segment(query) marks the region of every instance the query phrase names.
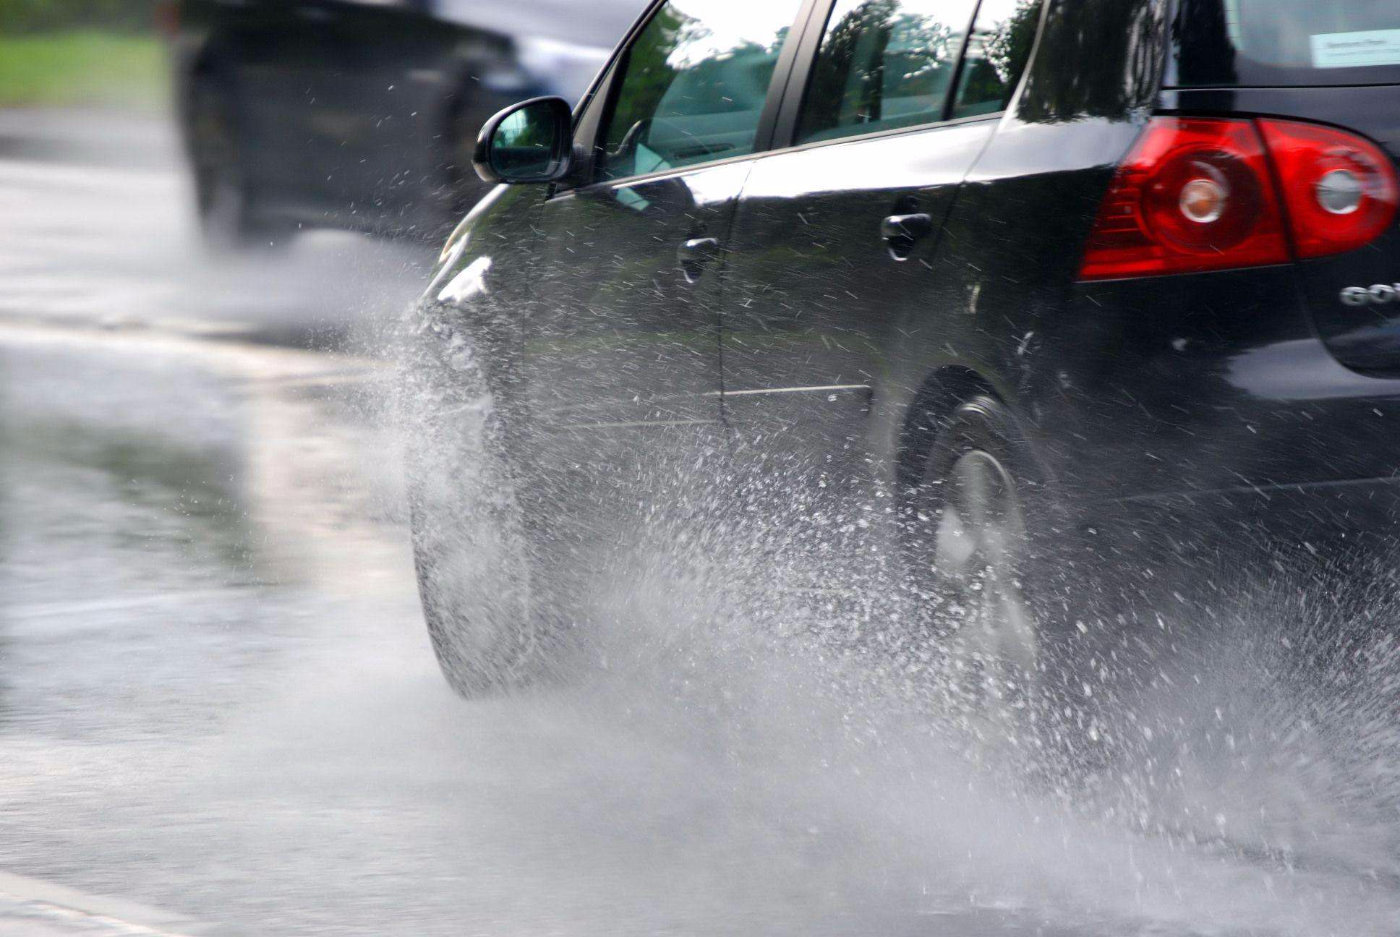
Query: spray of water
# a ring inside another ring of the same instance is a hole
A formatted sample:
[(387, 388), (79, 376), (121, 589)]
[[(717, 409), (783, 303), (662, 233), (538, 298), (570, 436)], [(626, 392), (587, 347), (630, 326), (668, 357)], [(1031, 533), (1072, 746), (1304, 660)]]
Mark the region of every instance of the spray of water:
[[(827, 896), (789, 915), (806, 933), (858, 918), (913, 932), (946, 917), (952, 931), (1180, 934), (1390, 934), (1400, 913), (1398, 853), (1400, 793), (1393, 711), (1400, 659), (1393, 631), (1400, 595), (1387, 558), (1324, 570), (1306, 558), (1249, 565), (1196, 601), (1136, 610), (1137, 621), (1079, 610), (1083, 596), (1103, 591), (1074, 570), (1040, 578), (1065, 591), (1042, 605), (1069, 611), (1074, 633), (1100, 637), (1071, 680), (1039, 695), (1012, 723), (989, 722), (956, 676), (966, 665), (947, 649), (960, 610), (919, 584), (869, 534), (880, 514), (900, 511), (894, 498), (855, 501), (832, 495), (830, 478), (805, 466), (737, 461), (722, 440), (679, 430), (646, 446), (577, 433), (555, 463), (542, 447), (529, 473), (501, 460), (518, 428), (498, 409), (478, 351), (457, 334), (420, 325), (390, 412), (415, 457), (410, 500), (429, 486), (464, 509), (424, 519), (435, 547), (456, 546), (454, 561), (430, 570), (459, 611), (494, 628), (524, 624), (529, 653), (507, 655), (509, 672), (454, 679), (460, 689), (502, 688), (521, 711), (562, 721), (578, 744), (595, 747), (598, 774), (632, 797), (600, 801), (595, 822), (693, 844), (701, 864), (765, 855), (773, 866), (753, 869), (754, 882), (779, 890), (795, 875)], [(445, 668), (482, 666), (445, 657)]]

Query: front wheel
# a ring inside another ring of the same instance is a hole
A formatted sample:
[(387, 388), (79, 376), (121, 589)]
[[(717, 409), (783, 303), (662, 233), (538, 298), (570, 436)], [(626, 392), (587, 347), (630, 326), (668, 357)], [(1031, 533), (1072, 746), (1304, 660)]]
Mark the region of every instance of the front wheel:
[(426, 432), (410, 461), (409, 498), (415, 565), (424, 615), (435, 655), (446, 679), (459, 696), (471, 698), (529, 685), (538, 679), (547, 658), (533, 552), (509, 474), (497, 454), (498, 419), (482, 406), (465, 406)]

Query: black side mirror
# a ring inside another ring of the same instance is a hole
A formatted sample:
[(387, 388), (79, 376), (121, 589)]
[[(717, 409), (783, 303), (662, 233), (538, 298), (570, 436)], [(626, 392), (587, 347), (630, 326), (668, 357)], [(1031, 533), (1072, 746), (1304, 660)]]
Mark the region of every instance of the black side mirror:
[(513, 105), (499, 112), (485, 124), (476, 143), (473, 165), (480, 178), (489, 183), (525, 184), (557, 181), (568, 174), (573, 163), (572, 111), (567, 101), (559, 97), (540, 97)]

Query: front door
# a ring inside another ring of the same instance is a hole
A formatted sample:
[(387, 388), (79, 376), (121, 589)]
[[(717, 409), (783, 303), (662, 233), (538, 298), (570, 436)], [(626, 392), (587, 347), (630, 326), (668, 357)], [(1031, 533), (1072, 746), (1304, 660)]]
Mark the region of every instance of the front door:
[(721, 262), (737, 199), (750, 169), (758, 130), (782, 44), (797, 12), (798, 0), (755, 4), (744, 0), (672, 0), (659, 6), (611, 68), (607, 80), (579, 122), (582, 146), (598, 154), (582, 184), (556, 192), (544, 205), (536, 291), (541, 301), (526, 354), (531, 408), (537, 419), (560, 429), (624, 431), (720, 420), (720, 372), (717, 309)]
[[(524, 353), (525, 400), (540, 448), (534, 462), (544, 474), (539, 490), (562, 489), (571, 500), (614, 507), (658, 503), (687, 483), (684, 468), (723, 448), (718, 310), (720, 274), (735, 204), (750, 168), (781, 51), (799, 8), (799, 0), (671, 0), (658, 6), (617, 59), (577, 124), (580, 147), (596, 155), (582, 183), (553, 194), (543, 206), (541, 247), (534, 274), (535, 303)], [(594, 544), (613, 536), (594, 530), (572, 539)]]

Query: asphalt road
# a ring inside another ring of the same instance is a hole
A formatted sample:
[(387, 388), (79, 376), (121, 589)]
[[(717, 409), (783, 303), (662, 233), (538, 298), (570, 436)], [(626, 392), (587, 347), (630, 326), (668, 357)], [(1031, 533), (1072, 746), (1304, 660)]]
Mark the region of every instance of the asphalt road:
[[(418, 609), (403, 517), (388, 324), (415, 290), (416, 252), (339, 235), (309, 238), (286, 258), (213, 263), (191, 244), (178, 170), (156, 124), (138, 132), (118, 167), (70, 142), (9, 144), (0, 118), (0, 694), (0, 871), (0, 922), (0, 934), (34, 937), (111, 929), (123, 906), (77, 914), (91, 894), (166, 910), (162, 921), (110, 933), (386, 935), (1141, 935), (1392, 934), (1400, 909), (1393, 859), (1355, 849), (1348, 862), (1307, 863), (1141, 830), (1157, 794), (1122, 783), (1116, 812), (1085, 816), (1074, 792), (1019, 791), (833, 679), (820, 654), (746, 644), (736, 624), (708, 618), (707, 596), (616, 582), (617, 658), (585, 679), (526, 695), (467, 703), (451, 696), (435, 668)], [(1224, 794), (1205, 819), (1209, 828), (1276, 808), (1304, 838), (1366, 840), (1344, 816), (1258, 790)]]
[(98, 112), (0, 111), (0, 317), (109, 328), (144, 328), (304, 347), (350, 349), (375, 354), (382, 342), (381, 325), (415, 298), (434, 252), (427, 246), (386, 244), (348, 233), (310, 232), (292, 241), (285, 249), (258, 251), (235, 257), (211, 257), (204, 249), (193, 220), (190, 189), (175, 134), (163, 118)]

